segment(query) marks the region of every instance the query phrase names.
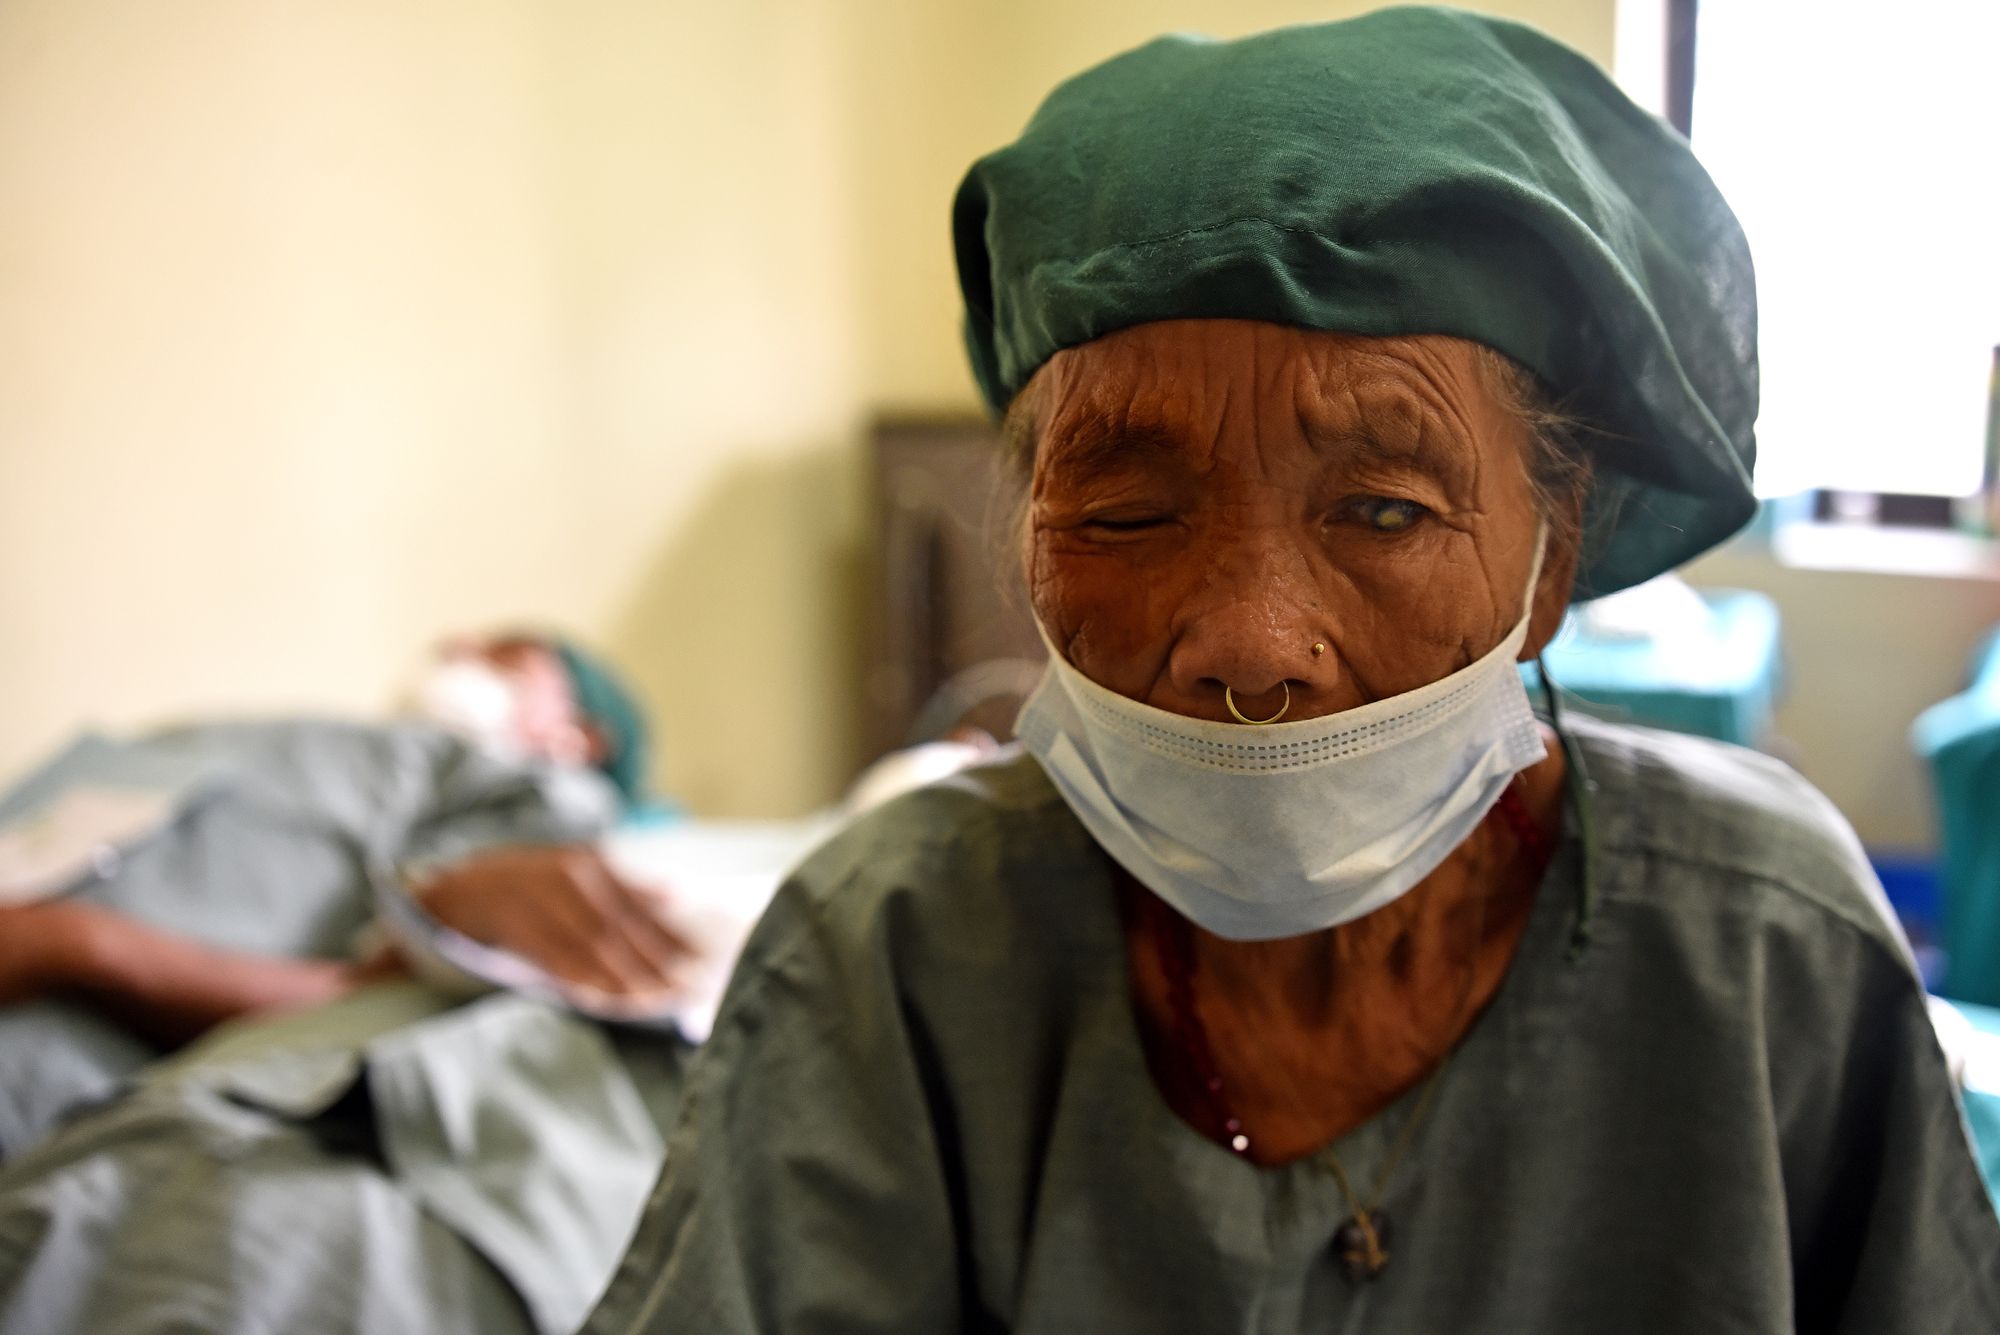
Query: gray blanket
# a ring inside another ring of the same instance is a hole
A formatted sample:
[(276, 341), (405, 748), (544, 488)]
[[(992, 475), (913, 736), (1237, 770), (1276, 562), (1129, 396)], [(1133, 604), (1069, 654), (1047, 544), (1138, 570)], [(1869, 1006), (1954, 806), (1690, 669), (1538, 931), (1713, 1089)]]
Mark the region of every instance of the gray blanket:
[(617, 1034), (536, 1001), (500, 994), (455, 1007), (416, 983), (374, 986), (321, 1010), (227, 1027), (187, 1053), (147, 1071), (128, 1094), (0, 1169), (0, 1334), (79, 1332), (464, 1332), (557, 1334), (574, 1330), (609, 1278), (661, 1163), (664, 1126), (678, 1106), (682, 1049), (660, 1035)]

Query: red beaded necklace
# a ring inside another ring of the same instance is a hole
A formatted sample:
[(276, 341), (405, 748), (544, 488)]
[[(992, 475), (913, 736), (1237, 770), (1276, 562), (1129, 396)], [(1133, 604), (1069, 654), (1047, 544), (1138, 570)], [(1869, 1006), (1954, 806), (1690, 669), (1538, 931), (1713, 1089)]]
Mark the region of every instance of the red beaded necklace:
[[(1247, 1157), (1251, 1142), (1227, 1095), (1196, 1000), (1196, 962), (1192, 924), (1179, 914), (1160, 905), (1149, 915), (1155, 923), (1154, 942), (1167, 984), (1173, 1038), (1205, 1094), (1222, 1129), (1220, 1143), (1241, 1157)], [(1336, 1234), (1335, 1243), (1350, 1279), (1374, 1279), (1387, 1265), (1388, 1219), (1374, 1204), (1363, 1204), (1357, 1197), (1340, 1162), (1329, 1147), (1321, 1153), (1340, 1186), (1353, 1216)], [(1492, 810), (1509, 826), (1524, 854), (1539, 870), (1545, 868), (1553, 854), (1552, 841), (1536, 822), (1519, 791), (1518, 779), (1505, 789)], [(1379, 1180), (1373, 1200), (1378, 1201), (1429, 1106), (1430, 1096), (1443, 1066), (1442, 1061), (1427, 1081)], [(1483, 902), (1482, 921), (1475, 939), (1484, 938)]]

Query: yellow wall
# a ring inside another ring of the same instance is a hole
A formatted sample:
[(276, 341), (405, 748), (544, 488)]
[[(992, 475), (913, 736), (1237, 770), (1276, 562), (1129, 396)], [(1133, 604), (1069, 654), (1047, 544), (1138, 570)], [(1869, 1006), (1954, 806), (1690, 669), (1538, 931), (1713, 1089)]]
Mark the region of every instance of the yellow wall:
[(1922, 710), (1963, 689), (1975, 650), (2000, 622), (2000, 584), (1990, 571), (1948, 575), (1806, 568), (1782, 563), (1767, 549), (1746, 541), (1720, 549), (1687, 567), (1685, 578), (1700, 587), (1757, 589), (1780, 607), (1784, 684), (1774, 724), (1779, 752), (1838, 806), (1867, 844), (1884, 847), (1924, 849), (1938, 843), (1932, 779), (1910, 745), (1910, 728)]
[(832, 10), (816, 3), (546, 5), (478, 0), (277, 5), (241, 0), (134, 6), (102, 0), (20, 0), (0, 10), (0, 600), (0, 773), (16, 769), (86, 719), (116, 726), (215, 709), (376, 709), (441, 632), (521, 617), (570, 625), (632, 663), (659, 716), (668, 781), (715, 810), (797, 809), (831, 789), (846, 764), (847, 579), (835, 561), (857, 529), (849, 463), (857, 416), (850, 213)]
[[(970, 159), (1010, 137), (1048, 86), (1086, 63), (1170, 28), (1229, 33), (1354, 12), (1366, 6), (1221, 0), (735, 0), (728, 4), (506, 0), (184, 0), (172, 5), (18, 0), (0, 7), (0, 682), (0, 777), (12, 773), (86, 721), (118, 727), (214, 711), (379, 708), (438, 634), (513, 619), (559, 623), (604, 646), (633, 670), (663, 734), (662, 782), (708, 813), (795, 812), (834, 793), (853, 762), (858, 574), (866, 549), (859, 424), (875, 406), (968, 406), (946, 227), (949, 194)], [(1501, 7), (1609, 59), (1613, 0), (1521, 0)]]

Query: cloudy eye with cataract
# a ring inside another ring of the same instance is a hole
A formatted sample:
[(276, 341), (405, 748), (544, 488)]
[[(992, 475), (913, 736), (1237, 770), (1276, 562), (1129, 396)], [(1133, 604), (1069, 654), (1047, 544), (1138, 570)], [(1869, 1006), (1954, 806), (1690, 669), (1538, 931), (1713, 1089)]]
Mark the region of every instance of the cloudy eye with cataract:
[(1371, 528), (1379, 532), (1394, 533), (1405, 531), (1414, 525), (1429, 512), (1426, 507), (1415, 502), (1385, 497), (1366, 497), (1353, 502), (1352, 512)]

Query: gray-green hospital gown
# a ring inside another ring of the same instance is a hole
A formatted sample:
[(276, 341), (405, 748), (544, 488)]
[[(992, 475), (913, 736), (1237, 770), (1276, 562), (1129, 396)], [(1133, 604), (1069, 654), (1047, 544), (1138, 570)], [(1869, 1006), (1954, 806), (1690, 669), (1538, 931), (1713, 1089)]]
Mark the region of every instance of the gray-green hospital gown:
[[(1549, 869), (1510, 975), (1453, 1057), (1382, 1206), (1395, 1222), (1390, 1265), (1372, 1284), (1345, 1279), (1330, 1242), (1347, 1214), (1341, 1191), (1318, 1159), (1259, 1169), (1181, 1123), (1156, 1092), (1141, 1054), (1109, 866), (1030, 758), (1019, 757), (905, 798), (834, 840), (790, 879), (744, 955), (632, 1248), (587, 1327), (594, 1335), (887, 1332), (1270, 1333), (1726, 1335), (1796, 1331), (1878, 1335), (1989, 1335), (2000, 1330), (2000, 1228), (1968, 1152), (1960, 1111), (1903, 943), (1852, 835), (1820, 795), (1775, 761), (1712, 743), (1580, 722), (1575, 727), (1596, 784), (1597, 896), (1588, 948), (1573, 958), (1581, 843), (1570, 833)], [(1334, 1147), (1357, 1181), (1372, 1181), (1412, 1107), (1409, 1096)]]

